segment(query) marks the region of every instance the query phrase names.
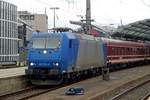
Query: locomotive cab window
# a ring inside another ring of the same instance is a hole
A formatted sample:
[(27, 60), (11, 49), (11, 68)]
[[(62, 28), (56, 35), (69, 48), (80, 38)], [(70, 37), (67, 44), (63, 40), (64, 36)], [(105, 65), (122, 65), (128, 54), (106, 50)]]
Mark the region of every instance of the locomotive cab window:
[(52, 48), (53, 49), (60, 48), (60, 38), (58, 37), (37, 37), (39, 38), (35, 38), (31, 41), (33, 41), (32, 47), (35, 48), (40, 48), (38, 49), (43, 48)]

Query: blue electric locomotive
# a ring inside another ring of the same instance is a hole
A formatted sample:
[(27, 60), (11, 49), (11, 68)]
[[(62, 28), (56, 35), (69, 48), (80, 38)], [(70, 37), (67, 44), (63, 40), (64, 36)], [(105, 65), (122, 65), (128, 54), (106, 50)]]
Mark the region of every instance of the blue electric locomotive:
[(75, 62), (77, 58), (78, 42), (78, 41), (72, 33), (38, 33), (34, 32), (33, 35), (29, 44), (28, 59), (28, 63), (29, 69), (26, 71), (29, 76), (30, 79), (33, 84), (37, 84), (41, 85), (48, 84), (59, 84), (62, 80), (62, 74), (66, 72), (67, 70), (67, 66), (75, 66)]
[(94, 69), (96, 67), (103, 66), (104, 64), (103, 46), (104, 45), (99, 42), (100, 40), (90, 35), (80, 34), (75, 34), (71, 32), (50, 33), (46, 33), (34, 32), (31, 39), (29, 43), (28, 58), (28, 70), (27, 68), (26, 73), (32, 83), (32, 84), (43, 85), (54, 85), (59, 84), (64, 80), (62, 79), (77, 76), (84, 73), (87, 73), (90, 68)]

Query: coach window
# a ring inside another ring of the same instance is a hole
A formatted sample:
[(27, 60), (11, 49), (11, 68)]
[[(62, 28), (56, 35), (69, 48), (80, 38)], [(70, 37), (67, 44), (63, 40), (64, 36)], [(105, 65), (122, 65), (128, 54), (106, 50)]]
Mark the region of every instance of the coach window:
[(141, 56), (142, 54), (142, 48), (140, 48), (140, 52), (139, 52)]
[(124, 46), (123, 51), (123, 55), (126, 55), (126, 48)]
[(123, 51), (123, 47), (121, 47), (121, 55), (123, 55), (124, 49)]
[(149, 48), (147, 48), (147, 54), (149, 54)]
[(133, 48), (133, 54), (136, 54), (136, 48)]
[(130, 48), (130, 53), (132, 56), (133, 52), (133, 48)]
[(116, 46), (115, 50), (114, 54), (115, 52), (115, 55), (118, 55), (118, 48)]
[(121, 48), (118, 48), (118, 55), (121, 55)]
[(138, 54), (138, 48), (136, 48), (136, 54)]
[(120, 48), (118, 46), (118, 55), (120, 55)]
[(147, 54), (149, 54), (149, 51), (147, 47)]
[(144, 49), (143, 53), (145, 56), (146, 52), (146, 49), (144, 47), (143, 51)]
[(69, 48), (72, 48), (72, 40), (70, 38), (69, 43)]
[(118, 55), (118, 49), (117, 46), (114, 50), (114, 55)]
[(140, 48), (140, 55), (142, 55), (142, 48)]
[(129, 48), (129, 54), (132, 54), (132, 48)]
[(129, 48), (129, 54), (131, 54), (131, 48)]
[(117, 55), (118, 53), (118, 48), (117, 47), (113, 50), (115, 50), (114, 53), (114, 55)]
[(138, 56), (140, 51), (138, 47), (137, 49), (137, 55), (138, 53)]
[(127, 49), (127, 53), (129, 56), (130, 52), (130, 49), (128, 47)]
[(140, 51), (140, 55), (144, 54), (143, 53), (143, 49), (141, 47)]
[(119, 56), (120, 54), (120, 48), (118, 46), (117, 50)]
[(145, 49), (143, 47), (142, 49), (142, 55), (146, 54), (145, 53)]
[(132, 48), (132, 53), (134, 56), (134, 48)]
[(142, 55), (142, 48), (140, 48), (140, 55)]
[(116, 48), (112, 47), (112, 55), (115, 55), (115, 49)]
[(118, 47), (117, 49), (117, 55), (121, 54), (120, 53), (120, 51)]
[(145, 54), (148, 54), (148, 48), (145, 48)]
[(120, 55), (122, 55), (122, 47), (120, 47)]
[(124, 47), (122, 47), (121, 54), (122, 55), (124, 55)]
[(144, 54), (146, 54), (146, 49), (144, 47)]

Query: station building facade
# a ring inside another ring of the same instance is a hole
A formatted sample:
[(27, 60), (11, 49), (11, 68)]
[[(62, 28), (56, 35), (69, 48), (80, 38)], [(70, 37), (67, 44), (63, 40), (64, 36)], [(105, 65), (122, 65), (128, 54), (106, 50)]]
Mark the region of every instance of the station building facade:
[(0, 0), (0, 65), (3, 64), (11, 63), (15, 63), (15, 61), (17, 61), (19, 56), (18, 51), (18, 40), (17, 23), (17, 6), (7, 2)]

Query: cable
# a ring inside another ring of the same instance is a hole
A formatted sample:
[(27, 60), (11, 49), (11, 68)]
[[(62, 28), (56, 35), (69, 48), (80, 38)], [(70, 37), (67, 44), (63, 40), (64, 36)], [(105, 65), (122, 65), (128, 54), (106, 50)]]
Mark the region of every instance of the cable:
[(150, 8), (150, 4), (146, 4), (144, 0), (140, 0), (143, 4), (149, 8)]
[(35, 0), (35, 1), (43, 4), (48, 6), (52, 7), (52, 5), (50, 5), (47, 3), (40, 0)]

